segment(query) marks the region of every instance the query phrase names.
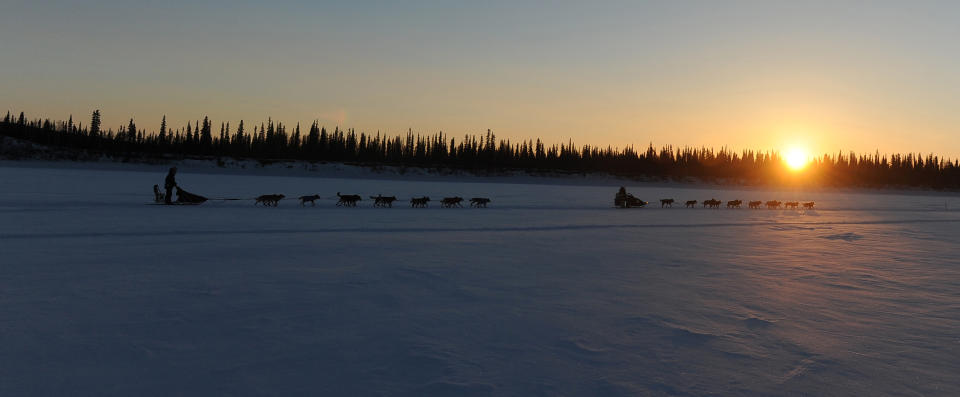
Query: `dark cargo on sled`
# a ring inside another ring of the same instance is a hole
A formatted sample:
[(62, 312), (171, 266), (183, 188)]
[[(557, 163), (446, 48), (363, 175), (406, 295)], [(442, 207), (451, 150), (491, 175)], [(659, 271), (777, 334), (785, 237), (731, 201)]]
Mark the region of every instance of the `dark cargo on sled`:
[(196, 194), (190, 193), (178, 187), (177, 188), (177, 197), (176, 204), (199, 204), (203, 203), (209, 199), (202, 196)]

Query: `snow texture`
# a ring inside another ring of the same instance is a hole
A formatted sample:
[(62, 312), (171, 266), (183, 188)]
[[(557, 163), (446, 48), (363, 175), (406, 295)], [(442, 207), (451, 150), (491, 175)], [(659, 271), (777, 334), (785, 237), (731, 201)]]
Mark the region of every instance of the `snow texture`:
[[(614, 182), (583, 183), (532, 178), (386, 177), (355, 170), (325, 178), (292, 170), (288, 174), (182, 166), (177, 179), (186, 190), (215, 198), (251, 198), (261, 194), (322, 195), (315, 208), (284, 199), (277, 208), (254, 207), (252, 200), (209, 202), (200, 206), (150, 206), (152, 184), (162, 184), (164, 169), (158, 166), (91, 167), (4, 162), (0, 172), (0, 395), (349, 395), (480, 396), (491, 395), (960, 395), (960, 200), (949, 195), (713, 189), (660, 185), (627, 186), (628, 191), (645, 200), (677, 198), (674, 208), (613, 209)], [(816, 200), (816, 210), (684, 209), (683, 200)], [(438, 208), (441, 196), (491, 197), (488, 209)], [(390, 209), (372, 208), (368, 195), (396, 195), (403, 200)], [(358, 208), (335, 207), (335, 192), (364, 195)], [(428, 209), (411, 209), (406, 200), (424, 194), (434, 199)]]

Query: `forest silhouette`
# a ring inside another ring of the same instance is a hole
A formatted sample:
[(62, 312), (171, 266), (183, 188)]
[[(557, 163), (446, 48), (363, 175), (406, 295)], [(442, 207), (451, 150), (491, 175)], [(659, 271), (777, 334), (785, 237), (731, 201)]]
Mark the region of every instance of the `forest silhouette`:
[(441, 132), (428, 135), (415, 134), (411, 131), (398, 135), (372, 134), (336, 127), (330, 132), (316, 121), (302, 131), (299, 123), (292, 127), (272, 120), (251, 125), (241, 121), (233, 126), (225, 122), (217, 129), (208, 117), (175, 129), (168, 125), (164, 116), (157, 131), (148, 132), (138, 127), (133, 119), (115, 130), (103, 128), (100, 110), (94, 110), (87, 125), (73, 120), (27, 119), (22, 111), (15, 117), (8, 111), (0, 124), (0, 134), (39, 144), (85, 151), (129, 159), (154, 157), (181, 158), (192, 157), (254, 159), (264, 162), (287, 160), (326, 161), (364, 164), (452, 168), (486, 173), (519, 170), (535, 172), (606, 173), (624, 177), (753, 185), (771, 185), (788, 183), (840, 187), (913, 187), (951, 190), (960, 188), (960, 162), (931, 154), (867, 154), (847, 153), (825, 154), (814, 158), (802, 172), (787, 171), (780, 152), (687, 147), (677, 148), (669, 145), (655, 148), (652, 144), (643, 149), (576, 145), (572, 142), (547, 144), (540, 139), (514, 141), (499, 139), (488, 129), (485, 135), (468, 134), (458, 138)]

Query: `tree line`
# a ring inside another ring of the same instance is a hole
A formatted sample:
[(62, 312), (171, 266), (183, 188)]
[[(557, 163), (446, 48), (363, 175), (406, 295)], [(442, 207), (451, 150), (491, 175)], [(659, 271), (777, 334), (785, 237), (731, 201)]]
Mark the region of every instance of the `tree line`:
[(640, 151), (631, 146), (621, 148), (586, 145), (578, 146), (572, 142), (548, 144), (539, 139), (520, 140), (498, 139), (492, 131), (455, 137), (442, 132), (426, 135), (416, 134), (411, 131), (399, 135), (372, 134), (336, 127), (330, 131), (316, 121), (303, 129), (299, 123), (292, 127), (272, 119), (256, 124), (220, 122), (219, 128), (207, 117), (174, 129), (167, 124), (165, 115), (160, 121), (159, 129), (151, 132), (137, 126), (133, 119), (116, 129), (103, 127), (100, 110), (94, 110), (87, 125), (72, 120), (27, 119), (22, 111), (16, 116), (8, 112), (0, 124), (0, 134), (40, 144), (83, 150), (123, 157), (185, 157), (189, 156), (246, 158), (264, 161), (290, 160), (322, 161), (427, 167), (446, 167), (481, 172), (499, 172), (513, 170), (588, 173), (600, 172), (627, 177), (709, 181), (737, 184), (762, 185), (796, 181), (802, 176), (809, 183), (828, 186), (859, 186), (868, 187), (901, 186), (947, 189), (960, 189), (960, 162), (932, 154), (867, 154), (847, 153), (825, 154), (814, 159), (802, 173), (787, 172), (779, 152), (745, 150), (737, 152), (726, 149), (663, 146), (656, 149), (652, 144)]

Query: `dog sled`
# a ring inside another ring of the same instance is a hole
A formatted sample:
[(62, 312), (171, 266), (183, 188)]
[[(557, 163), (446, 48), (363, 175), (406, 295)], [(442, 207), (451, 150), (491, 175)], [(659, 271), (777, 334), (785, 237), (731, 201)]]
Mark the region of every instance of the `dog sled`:
[(209, 200), (208, 198), (192, 193), (186, 191), (177, 186), (176, 191), (177, 199), (168, 203), (165, 202), (163, 192), (159, 191), (158, 186), (154, 185), (155, 202), (151, 204), (158, 205), (199, 205)]
[(626, 192), (625, 188), (622, 186), (615, 196), (614, 205), (618, 208), (641, 208), (648, 204), (648, 202), (642, 200)]
[(207, 201), (207, 198), (199, 195), (188, 192), (178, 187), (177, 188), (177, 198), (176, 203), (190, 205), (194, 205), (201, 204)]

